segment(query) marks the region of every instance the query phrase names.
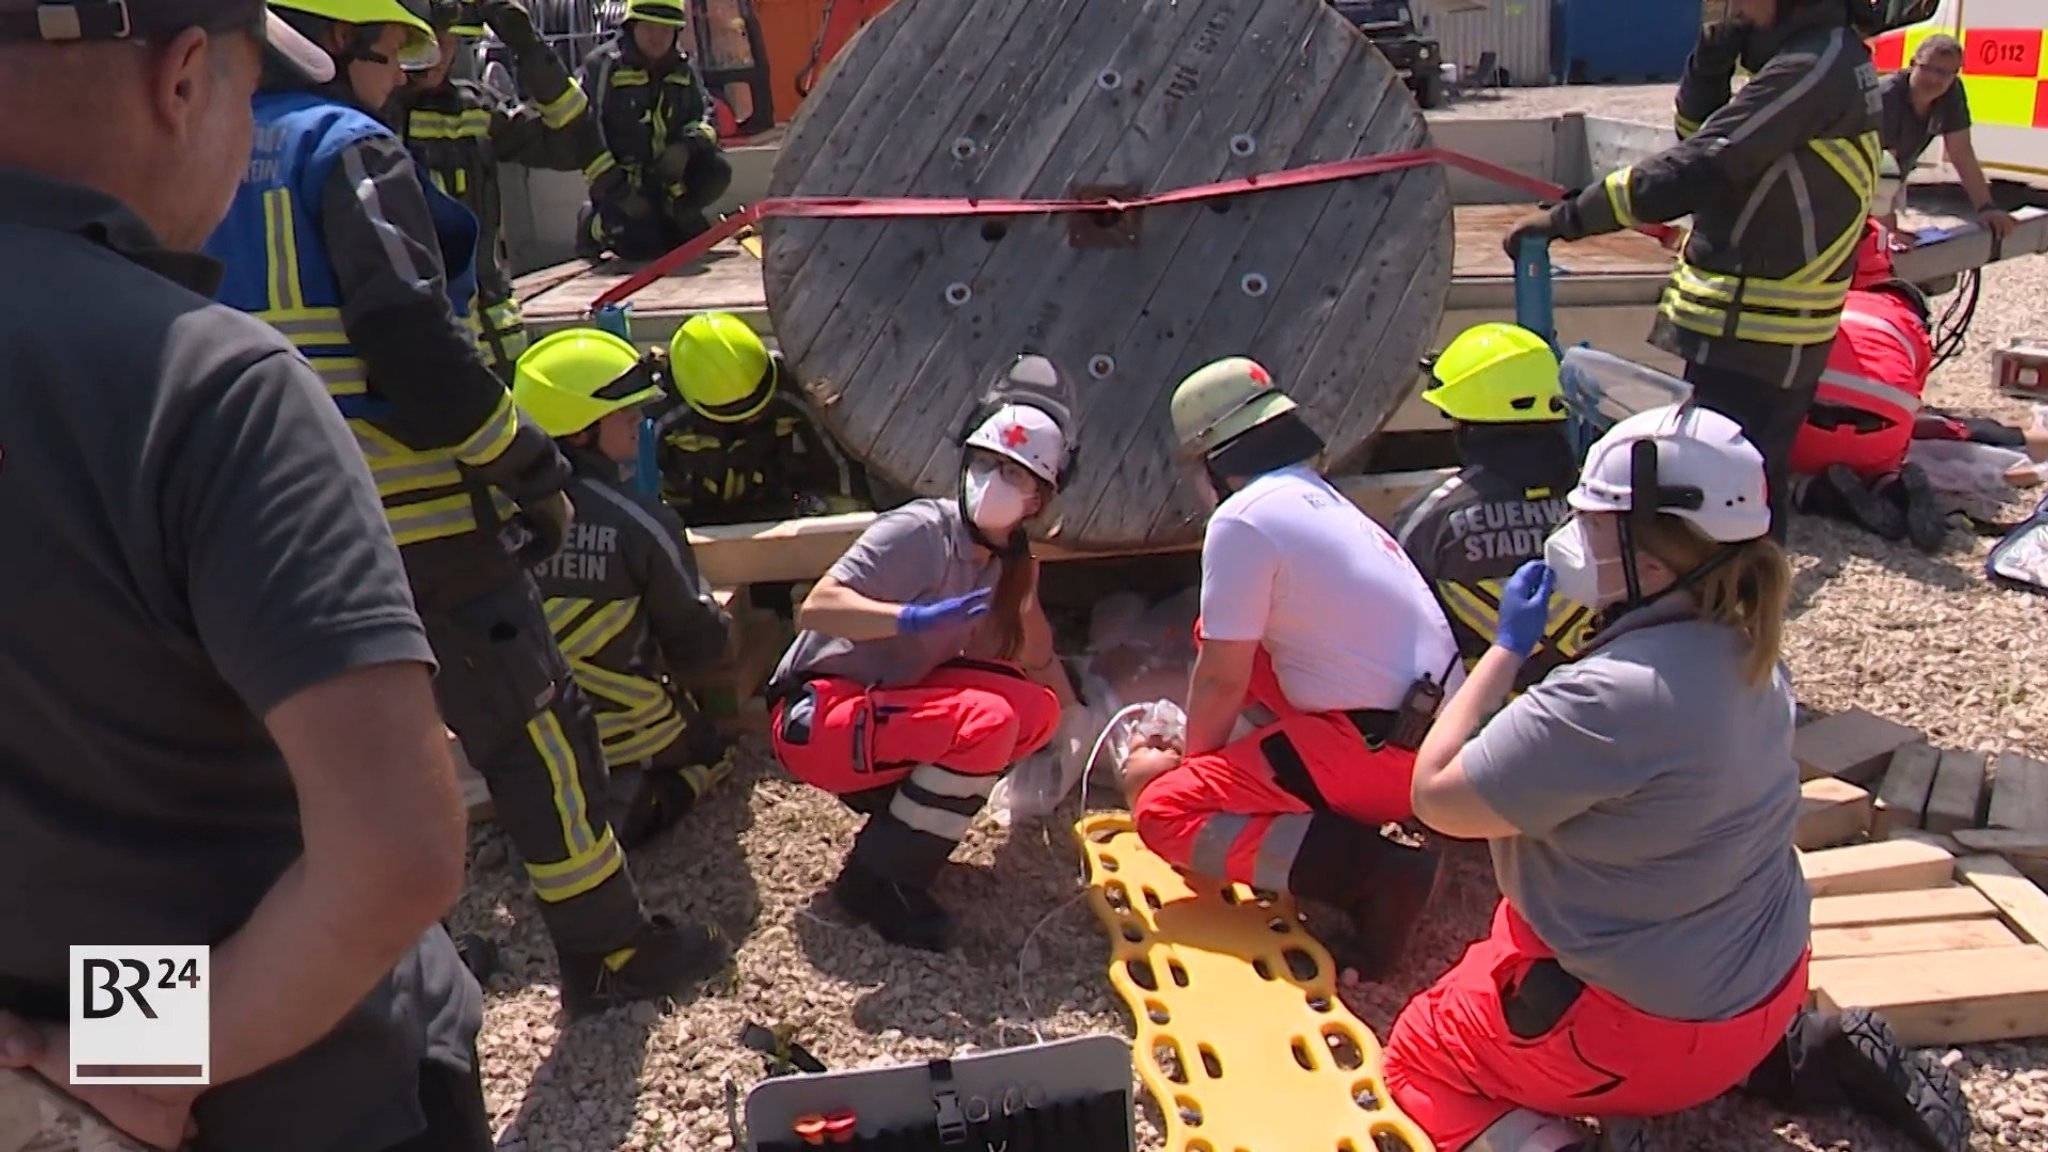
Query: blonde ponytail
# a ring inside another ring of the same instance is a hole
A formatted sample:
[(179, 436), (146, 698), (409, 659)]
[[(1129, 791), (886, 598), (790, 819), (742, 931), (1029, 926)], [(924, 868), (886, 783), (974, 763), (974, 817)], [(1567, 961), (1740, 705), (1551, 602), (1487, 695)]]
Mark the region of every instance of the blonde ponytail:
[(1781, 656), (1783, 632), (1792, 584), (1791, 568), (1782, 547), (1766, 537), (1725, 546), (1708, 540), (1680, 518), (1661, 514), (1636, 544), (1681, 574), (1693, 572), (1725, 548), (1729, 553), (1690, 587), (1704, 617), (1735, 629), (1745, 637), (1748, 649), (1743, 664), (1744, 679), (1753, 687), (1768, 683)]

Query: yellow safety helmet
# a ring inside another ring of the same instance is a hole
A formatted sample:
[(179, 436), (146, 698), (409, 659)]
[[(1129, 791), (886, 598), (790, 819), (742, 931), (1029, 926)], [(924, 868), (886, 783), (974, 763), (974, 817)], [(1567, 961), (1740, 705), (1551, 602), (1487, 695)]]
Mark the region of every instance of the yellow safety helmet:
[(565, 437), (585, 430), (612, 413), (641, 406), (662, 397), (660, 383), (633, 345), (617, 336), (596, 328), (573, 328), (553, 332), (535, 343), (515, 362), (514, 400), (550, 437)]
[(1170, 415), (1178, 452), (1185, 457), (1205, 457), (1255, 428), (1296, 411), (1295, 403), (1277, 389), (1269, 372), (1259, 363), (1244, 357), (1230, 357), (1210, 363), (1187, 377), (1177, 386), (1170, 400)]
[(1513, 324), (1494, 322), (1474, 326), (1459, 334), (1428, 366), (1436, 382), (1421, 396), (1456, 422), (1496, 424), (1559, 421), (1565, 419), (1566, 409), (1559, 382), (1559, 360), (1549, 344), (1535, 333)]
[(625, 21), (642, 21), (648, 23), (682, 29), (687, 22), (681, 0), (627, 0), (624, 16)]
[(425, 70), (439, 62), (438, 38), (427, 0), (277, 0), (270, 7), (281, 12), (296, 13), (357, 28), (361, 43), (354, 51), (361, 56), (378, 37), (383, 25), (398, 25), (407, 33), (397, 52), (399, 65), (409, 71)]
[(671, 338), (668, 365), (677, 390), (686, 405), (709, 420), (721, 423), (743, 423), (766, 409), (778, 384), (779, 366), (761, 339), (742, 319), (729, 313), (700, 313), (687, 320)]

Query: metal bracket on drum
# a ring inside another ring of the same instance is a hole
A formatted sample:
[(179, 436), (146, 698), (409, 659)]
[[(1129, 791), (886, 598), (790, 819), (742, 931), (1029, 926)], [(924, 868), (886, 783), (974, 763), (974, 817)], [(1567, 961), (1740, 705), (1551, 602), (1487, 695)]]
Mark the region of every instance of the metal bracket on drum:
[[(1074, 249), (1107, 249), (1134, 248), (1139, 245), (1139, 210), (1127, 209), (1087, 212), (1074, 212), (1068, 215), (1068, 244)], [(1075, 183), (1069, 186), (1069, 199), (1085, 201), (1103, 200), (1130, 201), (1142, 196), (1142, 190), (1136, 184), (1097, 184)]]

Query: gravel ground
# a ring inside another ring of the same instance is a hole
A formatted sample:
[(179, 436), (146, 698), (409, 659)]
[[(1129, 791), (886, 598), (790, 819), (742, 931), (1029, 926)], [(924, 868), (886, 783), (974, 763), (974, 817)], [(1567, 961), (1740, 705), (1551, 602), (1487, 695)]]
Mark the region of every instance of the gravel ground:
[[(939, 895), (961, 915), (960, 946), (944, 959), (893, 948), (845, 922), (818, 892), (833, 876), (856, 819), (833, 801), (785, 781), (756, 746), (744, 771), (670, 839), (634, 863), (650, 905), (716, 919), (741, 945), (734, 977), (672, 1013), (643, 1008), (572, 1026), (558, 1022), (545, 941), (492, 828), (476, 833), (478, 863), (455, 924), (505, 939), (509, 971), (493, 980), (483, 1043), (487, 1088), (507, 1152), (592, 1152), (599, 1149), (729, 1149), (724, 1096), (729, 1081), (742, 1093), (761, 1077), (761, 1060), (735, 1043), (742, 1022), (795, 1025), (799, 1041), (835, 1069), (1025, 1042), (1036, 1028), (1048, 1037), (1130, 1029), (1104, 975), (1106, 949), (1091, 916), (1075, 898), (1079, 858), (1063, 831), (1005, 834), (981, 827), (943, 881)], [(1799, 575), (1790, 653), (1803, 701), (1826, 712), (1858, 705), (1924, 728), (1936, 742), (2048, 756), (2048, 661), (2042, 660), (2040, 601), (1990, 588), (1980, 575), (1986, 544), (1958, 539), (1949, 554), (1932, 559), (1823, 523), (1799, 523), (1791, 534)], [(2048, 1046), (1992, 1045), (1948, 1054), (1964, 1070), (1979, 1124), (1974, 1149), (2048, 1149)], [(1989, 389), (1988, 348), (2029, 328), (2029, 305), (2048, 297), (2048, 262), (2028, 258), (1992, 270), (1967, 350), (1935, 376), (1930, 403), (2016, 421), (2026, 413)], [(1666, 1123), (1669, 1148), (1743, 1152), (1790, 1147), (1878, 1152), (1906, 1146), (1846, 1115), (1799, 1123), (1729, 1100)], [(1482, 932), (1496, 894), (1482, 849), (1458, 846), (1444, 897), (1399, 981), (1361, 993), (1353, 1007), (1382, 1036), (1397, 1006)], [(1669, 88), (1515, 90), (1445, 111), (1448, 118), (1537, 117), (1575, 109), (1658, 124), (1669, 115)], [(1148, 1119), (1140, 1121), (1145, 1148), (1162, 1146)]]

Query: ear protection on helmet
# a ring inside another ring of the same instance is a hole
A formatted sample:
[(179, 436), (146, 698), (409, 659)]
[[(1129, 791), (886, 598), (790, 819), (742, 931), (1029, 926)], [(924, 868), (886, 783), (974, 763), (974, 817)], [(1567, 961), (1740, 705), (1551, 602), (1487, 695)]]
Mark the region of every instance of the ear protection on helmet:
[(1048, 358), (1033, 354), (1021, 354), (973, 407), (956, 433), (955, 442), (964, 452), (973, 433), (1005, 405), (1018, 404), (1037, 408), (1053, 418), (1060, 428), (1064, 457), (1056, 475), (1055, 486), (1063, 491), (1075, 474), (1079, 453), (1079, 444), (1074, 416), (1075, 405), (1067, 375), (1057, 369)]

